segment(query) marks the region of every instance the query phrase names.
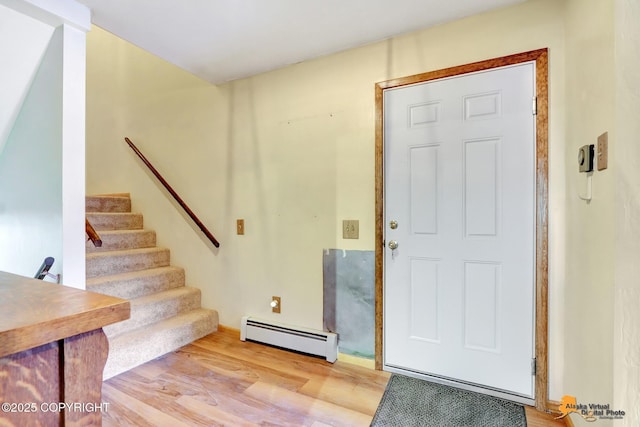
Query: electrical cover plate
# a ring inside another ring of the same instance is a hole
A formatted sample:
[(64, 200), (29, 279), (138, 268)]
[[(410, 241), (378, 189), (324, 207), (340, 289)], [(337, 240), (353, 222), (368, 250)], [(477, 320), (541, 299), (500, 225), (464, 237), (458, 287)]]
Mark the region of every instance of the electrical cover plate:
[(343, 239), (359, 239), (359, 220), (343, 220)]
[(597, 142), (597, 169), (600, 170), (606, 169), (608, 166), (608, 131), (598, 137)]

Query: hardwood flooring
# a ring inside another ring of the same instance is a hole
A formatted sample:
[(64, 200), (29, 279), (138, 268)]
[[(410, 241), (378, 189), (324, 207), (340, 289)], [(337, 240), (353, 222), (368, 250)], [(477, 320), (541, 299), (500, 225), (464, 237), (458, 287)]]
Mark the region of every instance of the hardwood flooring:
[[(238, 331), (222, 328), (220, 332), (212, 334), (178, 350), (113, 378), (103, 383), (103, 402), (109, 402), (108, 411), (103, 414), (103, 426), (257, 426), (307, 426), (314, 427), (337, 426), (369, 426), (388, 381), (390, 374), (339, 361), (332, 365), (324, 360), (253, 343), (240, 341)], [(565, 426), (564, 422), (554, 421), (552, 416), (527, 408), (528, 427)]]

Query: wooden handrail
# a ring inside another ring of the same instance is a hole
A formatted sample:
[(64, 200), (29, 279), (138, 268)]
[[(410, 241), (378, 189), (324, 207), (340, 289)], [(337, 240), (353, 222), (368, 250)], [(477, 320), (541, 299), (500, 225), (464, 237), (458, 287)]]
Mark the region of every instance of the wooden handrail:
[(146, 158), (128, 137), (123, 138), (131, 148), (162, 184), (200, 229), (216, 248), (217, 248), (221, 245), (212, 234), (193, 212), (173, 189), (161, 175)]
[(91, 241), (94, 245), (96, 247), (101, 247), (102, 245), (102, 241), (99, 235), (96, 231), (91, 224), (88, 219), (85, 219), (86, 223), (85, 230), (86, 228), (86, 233)]

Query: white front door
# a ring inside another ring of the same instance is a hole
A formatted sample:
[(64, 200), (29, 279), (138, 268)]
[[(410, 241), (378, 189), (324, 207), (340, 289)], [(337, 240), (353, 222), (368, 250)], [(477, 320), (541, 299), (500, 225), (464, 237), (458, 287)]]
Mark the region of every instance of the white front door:
[(384, 269), (384, 363), (385, 367), (502, 391), (527, 398), (535, 396), (531, 362), (534, 354), (535, 226), (535, 118), (532, 105), (535, 94), (535, 63), (517, 65), (416, 84), (384, 91), (385, 264)]

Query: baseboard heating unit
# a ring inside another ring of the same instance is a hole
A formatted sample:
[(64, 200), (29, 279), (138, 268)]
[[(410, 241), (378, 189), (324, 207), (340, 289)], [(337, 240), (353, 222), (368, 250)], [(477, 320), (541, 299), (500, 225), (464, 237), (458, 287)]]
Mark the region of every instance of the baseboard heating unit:
[(329, 332), (282, 324), (246, 316), (242, 318), (241, 327), (241, 341), (249, 340), (310, 354), (325, 357), (327, 361), (332, 363), (336, 361), (338, 349), (337, 342), (337, 334)]

